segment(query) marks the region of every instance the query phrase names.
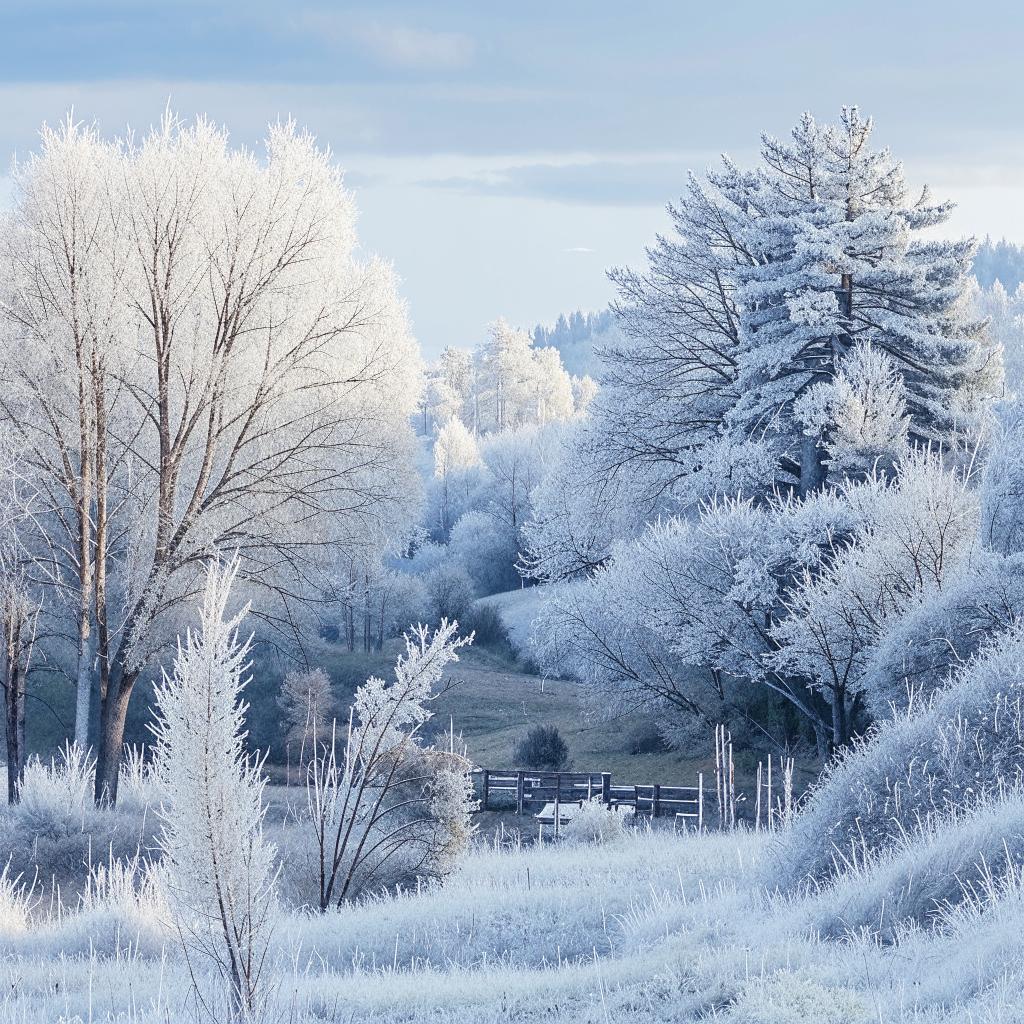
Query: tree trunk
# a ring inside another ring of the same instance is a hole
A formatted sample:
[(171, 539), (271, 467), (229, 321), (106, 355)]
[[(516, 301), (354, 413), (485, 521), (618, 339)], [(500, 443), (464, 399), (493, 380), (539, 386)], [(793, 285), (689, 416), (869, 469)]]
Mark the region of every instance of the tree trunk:
[(94, 675), (97, 653), (97, 637), (90, 607), (80, 619), (78, 663), (76, 686), (76, 703), (74, 737), (74, 743), (84, 751), (88, 746), (88, 730)]
[(800, 488), (801, 497), (822, 489), (826, 478), (826, 471), (823, 461), (824, 451), (815, 437), (804, 437), (801, 451)]
[(7, 763), (8, 801), (11, 805), (18, 801), (20, 786), (24, 775), (25, 757), (25, 679), (21, 664), (21, 623), (12, 616), (7, 622), (4, 657), (4, 673)]
[(111, 688), (102, 704), (100, 730), (100, 738), (96, 769), (95, 798), (97, 804), (112, 806), (116, 803), (127, 713), (134, 684), (137, 678), (136, 674), (126, 675), (118, 668), (109, 684)]
[(837, 750), (846, 744), (849, 738), (849, 732), (847, 708), (845, 698), (845, 687), (836, 690), (833, 695), (832, 704), (832, 744), (833, 750)]

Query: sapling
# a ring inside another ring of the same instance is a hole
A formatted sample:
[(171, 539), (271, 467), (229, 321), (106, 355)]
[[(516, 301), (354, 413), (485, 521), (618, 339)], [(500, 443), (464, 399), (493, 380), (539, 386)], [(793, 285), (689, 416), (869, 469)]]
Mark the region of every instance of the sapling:
[(263, 1002), (260, 980), (275, 911), (275, 848), (263, 838), (263, 760), (245, 753), (244, 719), (248, 706), (240, 697), (247, 681), (249, 641), (239, 641), (238, 628), (249, 607), (229, 617), (226, 609), (238, 565), (237, 557), (228, 564), (214, 563), (208, 568), (198, 631), (189, 630), (179, 645), (173, 671), (157, 686), (154, 764), (162, 792), (160, 844), (167, 870), (172, 908), (186, 956), (207, 960), (226, 981), (233, 1021), (255, 1020)]

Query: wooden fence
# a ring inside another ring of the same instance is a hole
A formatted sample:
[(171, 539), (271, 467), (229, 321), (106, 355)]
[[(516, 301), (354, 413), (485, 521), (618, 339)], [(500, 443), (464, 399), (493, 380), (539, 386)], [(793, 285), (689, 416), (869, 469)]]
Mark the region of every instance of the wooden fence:
[(608, 807), (629, 806), (637, 813), (654, 817), (673, 815), (685, 824), (704, 828), (704, 782), (702, 773), (698, 775), (697, 786), (686, 787), (657, 784), (613, 784), (611, 773), (547, 772), (524, 770), (500, 770), (481, 768), (474, 773), (479, 777), (480, 810), (489, 810), (499, 803), (509, 808), (514, 804), (517, 813), (522, 815), (536, 806), (567, 804), (598, 797)]

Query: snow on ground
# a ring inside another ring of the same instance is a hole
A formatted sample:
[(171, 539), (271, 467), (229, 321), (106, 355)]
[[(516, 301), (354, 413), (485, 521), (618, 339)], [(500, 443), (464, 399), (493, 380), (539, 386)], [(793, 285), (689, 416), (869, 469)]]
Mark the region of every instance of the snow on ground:
[[(1011, 1021), (1006, 1009), (1017, 1000), (1021, 901), (1015, 888), (993, 906), (953, 917), (943, 932), (910, 930), (885, 946), (868, 936), (821, 940), (807, 924), (807, 904), (817, 898), (785, 900), (765, 893), (762, 865), (770, 838), (749, 833), (688, 836), (642, 831), (607, 845), (478, 846), (447, 885), (378, 899), (322, 916), (286, 913), (273, 933), (272, 970), (266, 974), (270, 1020), (487, 1024), (544, 1020), (582, 1024), (714, 1020), (771, 1024), (909, 1021)], [(0, 885), (0, 1020), (26, 1024), (47, 1021), (120, 1021), (143, 1024), (191, 1019), (195, 1010), (189, 975), (160, 899), (151, 890), (136, 898), (114, 886), (73, 913), (52, 919), (40, 905), (27, 921)]]
[(528, 587), (504, 592), (479, 599), (479, 604), (493, 607), (498, 610), (513, 645), (520, 653), (528, 655), (533, 622), (540, 613), (542, 603), (551, 588), (535, 587)]

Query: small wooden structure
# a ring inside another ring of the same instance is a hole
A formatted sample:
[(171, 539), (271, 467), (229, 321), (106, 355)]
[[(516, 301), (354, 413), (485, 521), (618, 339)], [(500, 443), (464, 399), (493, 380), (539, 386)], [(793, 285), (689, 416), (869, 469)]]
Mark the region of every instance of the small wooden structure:
[[(490, 810), (500, 802), (507, 807), (514, 802), (516, 812), (521, 815), (539, 804), (542, 809), (538, 819), (550, 808), (553, 823), (554, 809), (578, 805), (584, 800), (598, 798), (609, 808), (628, 808), (638, 815), (647, 815), (653, 818), (665, 815), (674, 815), (677, 826), (682, 822), (689, 827), (704, 828), (704, 794), (703, 773), (698, 775), (696, 787), (670, 786), (657, 783), (618, 785), (613, 783), (611, 773), (565, 772), (544, 772), (521, 769), (507, 770), (480, 768), (475, 774), (480, 776), (480, 810)], [(559, 818), (566, 821), (559, 811)]]
[(545, 804), (541, 811), (534, 815), (535, 820), (544, 825), (554, 825), (557, 817), (559, 825), (567, 824), (580, 811), (581, 803), (559, 804), (552, 802)]

